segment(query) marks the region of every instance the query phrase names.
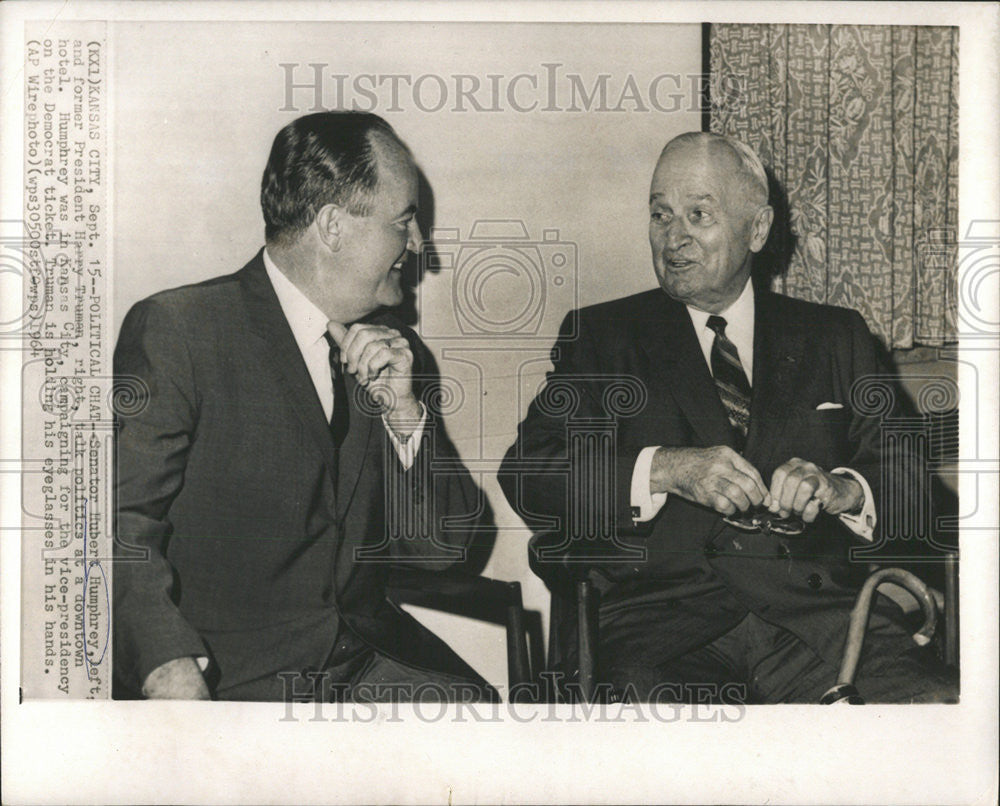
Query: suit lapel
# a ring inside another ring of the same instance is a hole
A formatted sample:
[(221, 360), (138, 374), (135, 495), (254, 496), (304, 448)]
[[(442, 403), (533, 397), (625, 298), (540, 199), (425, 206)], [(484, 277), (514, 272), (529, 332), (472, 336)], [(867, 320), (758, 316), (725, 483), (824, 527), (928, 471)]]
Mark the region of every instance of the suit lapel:
[(351, 428), (341, 450), (339, 473), (336, 453), (326, 418), (304, 360), (266, 273), (261, 252), (240, 272), (240, 281), (254, 343), (252, 348), (271, 373), (309, 438), (309, 442), (318, 451), (332, 478), (338, 478), (338, 520), (342, 517), (356, 486), (357, 478), (364, 460), (370, 435), (371, 417), (366, 417), (354, 404), (352, 391), (355, 385), (352, 378), (348, 378), (348, 396), (352, 401)]
[(744, 454), (759, 469), (767, 466), (788, 424), (787, 414), (794, 400), (794, 375), (801, 369), (804, 347), (800, 333), (782, 319), (779, 308), (780, 298), (770, 292), (759, 292), (755, 297), (754, 356), (753, 372), (754, 380), (751, 401), (750, 424)]
[(650, 399), (655, 400), (673, 397), (703, 446), (732, 444), (732, 430), (698, 341), (689, 315), (683, 305), (662, 294), (655, 297), (648, 315), (636, 317), (637, 341), (642, 344), (650, 363)]
[(357, 384), (354, 376), (347, 374), (345, 379), (350, 411), (350, 426), (348, 432), (340, 449), (337, 491), (337, 513), (338, 523), (343, 521), (354, 494), (369, 452), (369, 443), (375, 421), (380, 418), (377, 413), (377, 405), (364, 389)]

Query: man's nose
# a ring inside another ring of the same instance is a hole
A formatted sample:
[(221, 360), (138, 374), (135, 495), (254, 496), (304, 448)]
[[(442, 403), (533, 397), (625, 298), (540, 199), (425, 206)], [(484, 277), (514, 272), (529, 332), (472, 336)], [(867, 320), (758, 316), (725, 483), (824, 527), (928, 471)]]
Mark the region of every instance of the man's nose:
[(690, 241), (690, 236), (687, 230), (687, 225), (682, 217), (677, 216), (668, 224), (667, 231), (667, 247), (671, 250), (675, 250), (680, 248)]
[(407, 249), (415, 254), (420, 254), (423, 247), (423, 240), (419, 225), (415, 219), (410, 221), (408, 233)]

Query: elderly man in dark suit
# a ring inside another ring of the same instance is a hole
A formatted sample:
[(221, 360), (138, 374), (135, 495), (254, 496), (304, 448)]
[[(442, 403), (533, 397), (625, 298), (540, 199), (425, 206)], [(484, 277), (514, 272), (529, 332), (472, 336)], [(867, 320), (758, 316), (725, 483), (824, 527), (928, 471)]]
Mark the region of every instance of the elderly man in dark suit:
[[(658, 289), (570, 313), (553, 351), (554, 369), (521, 425), (499, 475), (506, 495), (535, 530), (533, 567), (554, 586), (563, 564), (595, 553), (592, 537), (606, 527), (606, 559), (590, 574), (600, 593), (599, 678), (624, 696), (686, 701), (726, 697), (757, 702), (816, 702), (834, 683), (862, 564), (847, 561), (850, 544), (874, 538), (879, 500), (908, 493), (905, 472), (892, 475), (899, 463), (881, 453), (879, 419), (852, 408), (852, 389), (861, 378), (886, 373), (864, 320), (854, 311), (782, 297), (751, 284), (751, 259), (765, 245), (773, 219), (765, 171), (754, 151), (733, 139), (691, 132), (666, 144), (651, 182), (649, 234)], [(947, 673), (916, 651), (896, 606), (882, 599), (873, 613), (856, 685), (870, 701), (937, 700), (955, 696)], [(614, 417), (614, 448), (603, 469), (577, 472), (599, 458), (599, 446), (575, 451), (567, 435)], [(609, 412), (610, 387), (631, 382), (636, 400)]]
[(440, 570), (461, 559), (475, 532), (475, 517), (458, 518), (464, 526), (444, 529), (441, 516), (476, 514), (480, 494), (455, 453), (425, 393), (433, 361), (415, 335), (384, 310), (402, 302), (401, 273), (408, 255), (423, 247), (416, 221), (418, 174), (408, 150), (385, 121), (373, 115), (346, 112), (313, 114), (292, 122), (276, 136), (262, 180), (261, 200), (266, 227), (266, 247), (237, 273), (158, 294), (135, 305), (124, 321), (115, 355), (116, 377), (148, 398), (138, 412), (120, 419), (117, 443), (117, 557), (114, 580), (115, 671), (120, 687), (153, 698), (280, 699), (290, 697), (389, 699), (493, 696), (487, 684), (443, 643), (384, 598), (387, 564), (405, 561)]

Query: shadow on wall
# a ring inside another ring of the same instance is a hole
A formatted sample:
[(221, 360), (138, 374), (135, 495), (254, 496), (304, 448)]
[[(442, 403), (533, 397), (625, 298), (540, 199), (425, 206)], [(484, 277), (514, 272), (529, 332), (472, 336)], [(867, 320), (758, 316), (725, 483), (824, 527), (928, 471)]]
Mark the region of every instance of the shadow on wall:
[(774, 219), (767, 239), (761, 251), (754, 256), (752, 262), (752, 279), (755, 290), (769, 290), (774, 278), (782, 276), (787, 273), (797, 244), (797, 238), (792, 227), (790, 207), (786, 190), (770, 168), (765, 167), (768, 183), (768, 202), (774, 212)]
[[(419, 313), (417, 309), (417, 290), (427, 273), (437, 273), (439, 262), (433, 259), (437, 249), (430, 238), (435, 222), (435, 199), (433, 189), (423, 170), (418, 167), (418, 200), (417, 223), (425, 239), (422, 253), (418, 255), (409, 254), (403, 272), (404, 301), (393, 311), (406, 325), (415, 328), (419, 320)], [(487, 495), (480, 489), (482, 511), (479, 516), (480, 530), (473, 545), (470, 546), (465, 559), (455, 571), (472, 575), (480, 575), (487, 564), (496, 544), (497, 532), (495, 517)], [(440, 371), (435, 359), (430, 355), (431, 364), (421, 370), (431, 378), (428, 384), (440, 388)], [(428, 406), (443, 399), (442, 394), (431, 389), (425, 389), (421, 396)]]

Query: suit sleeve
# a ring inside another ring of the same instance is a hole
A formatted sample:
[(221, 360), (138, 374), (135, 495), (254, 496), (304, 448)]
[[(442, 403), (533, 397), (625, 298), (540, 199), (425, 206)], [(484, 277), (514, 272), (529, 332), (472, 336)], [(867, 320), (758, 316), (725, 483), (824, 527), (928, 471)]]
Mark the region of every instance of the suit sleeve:
[(900, 390), (896, 376), (878, 352), (875, 340), (860, 314), (855, 311), (848, 311), (848, 326), (850, 337), (850, 364), (841, 368), (842, 375), (841, 383), (849, 390), (852, 412), (848, 437), (854, 453), (845, 465), (865, 478), (872, 492), (877, 520), (874, 534), (876, 541), (886, 528), (884, 514), (893, 511), (911, 512), (915, 503), (913, 495), (922, 485), (923, 470), (918, 456), (910, 449), (908, 440), (883, 440), (886, 423), (899, 423), (912, 414), (907, 400)]
[(495, 530), (484, 496), (463, 463), (445, 427), (441, 403), (449, 398), (430, 352), (410, 329), (400, 328), (409, 341), (414, 354), (415, 392), (426, 413), (423, 429), (413, 435), (413, 463), (407, 468), (402, 464), (386, 429), (386, 500), (390, 555), (404, 565), (411, 565), (430, 570), (443, 570), (458, 565), (471, 564), (484, 551), (488, 553)]
[[(558, 542), (575, 530), (584, 530), (589, 534), (640, 536), (648, 532), (648, 524), (634, 524), (631, 513), (631, 484), (635, 464), (643, 445), (623, 444), (617, 426), (618, 415), (629, 406), (620, 402), (634, 394), (644, 397), (642, 384), (625, 374), (601, 369), (598, 340), (580, 312), (571, 312), (563, 322), (552, 352), (553, 369), (547, 374), (545, 386), (535, 397), (518, 429), (516, 440), (506, 454), (499, 473), (500, 484), (511, 506), (535, 534), (547, 534)], [(566, 549), (572, 553), (572, 542)]]
[(138, 691), (149, 672), (175, 657), (208, 655), (201, 637), (183, 617), (175, 604), (175, 575), (165, 555), (172, 529), (168, 514), (172, 502), (183, 485), (185, 466), (197, 424), (197, 398), (191, 362), (179, 327), (162, 305), (148, 300), (134, 307), (124, 321), (114, 357), (116, 396), (129, 395), (136, 404), (117, 414), (115, 491), (117, 498), (115, 533), (114, 604), (115, 672), (126, 684)]

